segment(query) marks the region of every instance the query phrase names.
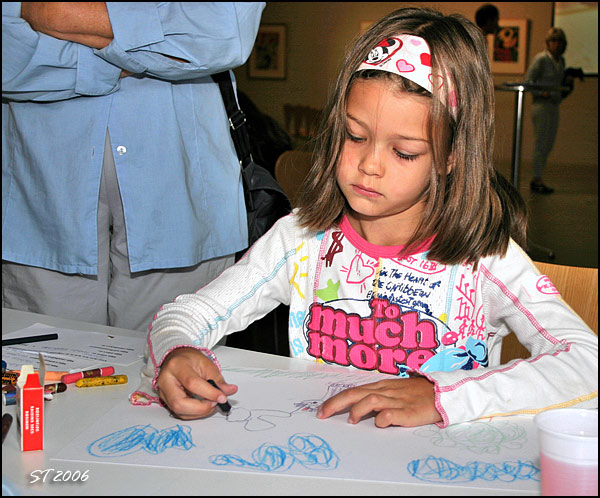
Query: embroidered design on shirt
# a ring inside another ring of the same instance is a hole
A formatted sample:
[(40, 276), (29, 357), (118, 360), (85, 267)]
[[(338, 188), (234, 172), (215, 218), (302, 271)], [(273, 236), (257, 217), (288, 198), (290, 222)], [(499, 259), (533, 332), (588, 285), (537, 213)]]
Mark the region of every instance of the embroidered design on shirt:
[(332, 232), (332, 238), (333, 240), (326, 254), (322, 259), (326, 261), (326, 267), (330, 267), (332, 265), (334, 256), (339, 253), (343, 251), (343, 246), (341, 242), (344, 237), (344, 233), (340, 231)]
[[(297, 278), (308, 278), (308, 271), (300, 271), (300, 265), (296, 262), (294, 262), (294, 272), (289, 282), (296, 290), (302, 299), (306, 298), (302, 292), (301, 293), (299, 282), (298, 284)], [(305, 263), (308, 259), (308, 255), (300, 255), (299, 260), (300, 263)], [(305, 245), (303, 241), (296, 249), (297, 255)]]
[(362, 317), (356, 313), (348, 313), (342, 309), (319, 303), (315, 303), (311, 305), (307, 322), (306, 338), (308, 344), (307, 353), (316, 359), (366, 370), (374, 370), (404, 377), (408, 375), (408, 370), (416, 370), (433, 356), (440, 345), (437, 336), (438, 325), (430, 317), (421, 319), (417, 311), (410, 310), (403, 312), (400, 306), (390, 303), (385, 299), (373, 299), (368, 302), (370, 316)]
[(554, 285), (550, 280), (548, 276), (542, 275), (538, 280), (536, 284), (536, 288), (540, 293), (550, 295), (556, 294), (560, 294)]
[(346, 283), (351, 284), (356, 284), (360, 285), (360, 293), (364, 292), (366, 289), (366, 280), (375, 274), (377, 262), (369, 262), (365, 263), (361, 254), (358, 250), (356, 256), (351, 260), (350, 268), (342, 267), (340, 271), (347, 272)]
[(327, 285), (325, 288), (316, 290), (315, 292), (316, 296), (325, 302), (333, 301), (338, 299), (338, 291), (342, 282), (338, 281), (334, 283), (332, 279), (327, 279)]

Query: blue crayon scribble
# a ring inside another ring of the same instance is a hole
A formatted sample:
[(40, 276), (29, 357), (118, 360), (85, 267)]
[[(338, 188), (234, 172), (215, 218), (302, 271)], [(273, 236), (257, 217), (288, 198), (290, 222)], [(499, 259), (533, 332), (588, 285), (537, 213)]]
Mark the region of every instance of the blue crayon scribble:
[(469, 482), (478, 479), (489, 481), (513, 482), (519, 480), (527, 480), (540, 481), (540, 470), (532, 461), (507, 461), (497, 464), (475, 461), (469, 462), (465, 465), (461, 465), (444, 458), (429, 456), (425, 458), (411, 461), (407, 467), (409, 474), (421, 480), (431, 482)]
[(191, 430), (189, 426), (177, 425), (160, 431), (148, 424), (129, 427), (103, 437), (91, 443), (88, 447), (88, 454), (99, 457), (115, 457), (130, 454), (142, 450), (152, 454), (159, 454), (171, 448), (188, 450), (195, 446), (192, 441)]
[(306, 468), (317, 469), (334, 469), (338, 466), (339, 458), (326, 441), (316, 435), (296, 433), (289, 438), (287, 447), (267, 443), (263, 444), (253, 451), (251, 460), (246, 460), (240, 456), (224, 454), (211, 456), (208, 460), (213, 464), (222, 466), (233, 465), (240, 467), (250, 467), (265, 471), (286, 471), (296, 463)]

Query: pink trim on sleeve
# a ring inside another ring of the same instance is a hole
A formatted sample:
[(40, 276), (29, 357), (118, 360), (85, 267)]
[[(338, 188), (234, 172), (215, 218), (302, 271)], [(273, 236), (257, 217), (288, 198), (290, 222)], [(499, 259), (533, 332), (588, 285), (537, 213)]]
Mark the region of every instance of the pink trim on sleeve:
[(523, 314), (542, 336), (552, 344), (556, 344), (560, 341), (549, 334), (545, 328), (540, 324), (529, 310), (519, 301), (518, 297), (511, 292), (504, 283), (489, 271), (485, 266), (481, 265), (481, 270), (489, 281), (497, 285), (503, 294), (512, 301), (516, 308)]
[(441, 392), (445, 392), (440, 387), (435, 379), (431, 377), (426, 373), (424, 373), (419, 370), (415, 370), (413, 373), (424, 377), (434, 384), (435, 402), (435, 407), (438, 412), (442, 417), (442, 421), (434, 424), (441, 428), (446, 428), (449, 424), (449, 418), (446, 412), (441, 403)]

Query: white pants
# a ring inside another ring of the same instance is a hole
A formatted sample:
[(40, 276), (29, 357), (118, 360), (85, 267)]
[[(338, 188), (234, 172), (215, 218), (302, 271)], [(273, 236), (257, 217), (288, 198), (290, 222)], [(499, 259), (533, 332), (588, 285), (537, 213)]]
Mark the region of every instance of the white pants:
[(162, 305), (173, 300), (179, 294), (194, 292), (212, 280), (234, 262), (234, 254), (209, 260), (192, 267), (130, 273), (122, 205), (109, 137), (107, 132), (98, 209), (98, 275), (70, 274), (2, 261), (2, 306), (10, 308), (145, 332), (154, 315)]
[(534, 102), (531, 109), (532, 119), (534, 130), (535, 141), (533, 157), (533, 174), (534, 178), (541, 178), (548, 157), (553, 147), (558, 130), (559, 120), (559, 104), (548, 102)]

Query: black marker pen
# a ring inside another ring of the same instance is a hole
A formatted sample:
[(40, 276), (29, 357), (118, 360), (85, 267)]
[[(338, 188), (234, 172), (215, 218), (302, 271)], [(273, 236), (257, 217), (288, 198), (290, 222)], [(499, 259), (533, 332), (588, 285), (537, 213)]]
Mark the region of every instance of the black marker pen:
[[(227, 415), (228, 415), (231, 409), (231, 405), (227, 401), (224, 403), (218, 403), (218, 407)], [(215, 388), (219, 389), (213, 379), (208, 379), (207, 382), (211, 384)]]

